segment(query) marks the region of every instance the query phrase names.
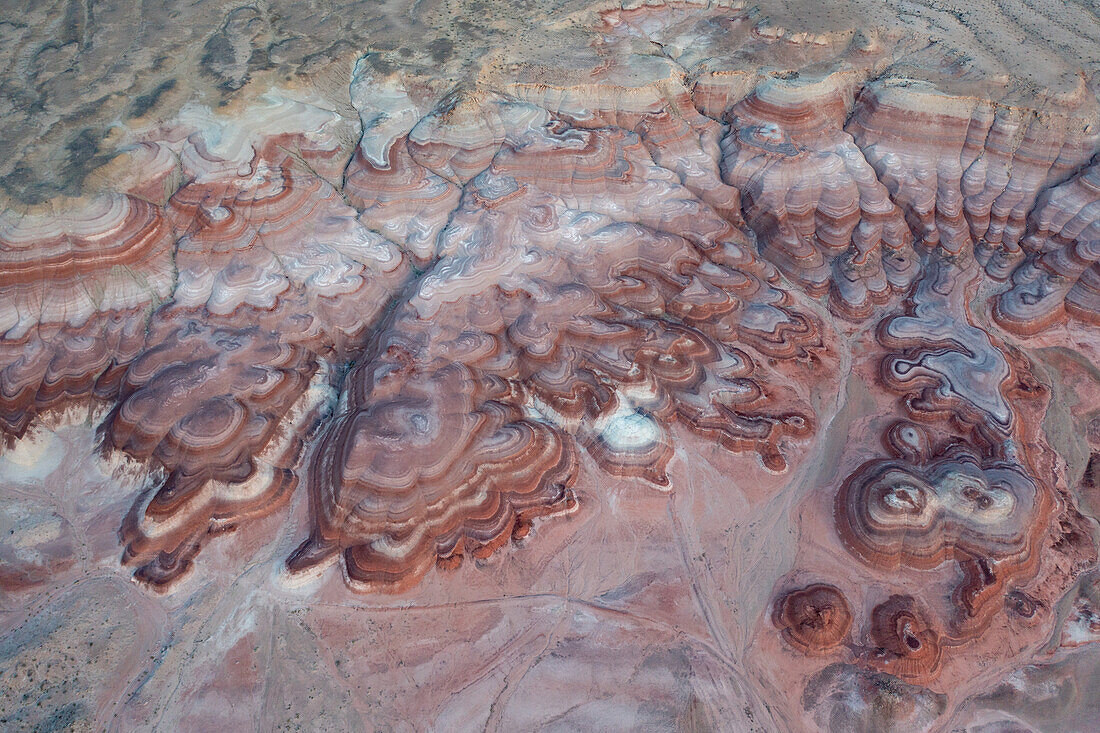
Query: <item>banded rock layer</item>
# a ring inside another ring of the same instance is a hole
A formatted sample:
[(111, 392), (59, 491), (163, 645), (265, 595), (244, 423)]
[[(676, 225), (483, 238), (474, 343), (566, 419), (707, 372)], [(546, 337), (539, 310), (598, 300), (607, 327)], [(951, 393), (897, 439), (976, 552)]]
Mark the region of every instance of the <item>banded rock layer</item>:
[[(650, 57), (651, 79), (622, 64), (639, 37), (654, 39), (700, 21), (697, 12), (652, 9), (608, 15), (595, 53), (607, 59), (607, 85), (536, 86), (520, 76), (494, 90), (456, 90), (440, 96), (415, 76), (381, 75), (367, 60), (357, 63), (350, 90), (358, 121), (272, 91), (236, 120), (189, 106), (176, 122), (138, 133), (124, 157), (127, 191), (72, 204), (76, 213), (6, 213), (2, 255), (6, 268), (3, 405), (5, 430), (19, 436), (36, 413), (81, 396), (122, 401), (104, 424), (107, 443), (168, 470), (158, 497), (127, 522), (131, 556), (162, 552), (168, 567), (214, 517), (229, 517), (204, 486), (245, 481), (320, 365), (363, 354), (309, 471), (316, 528), (292, 565), (308, 565), (340, 548), (367, 578), (374, 546), (389, 548), (380, 578), (420, 577), (428, 560), (495, 546), (525, 517), (566, 502), (575, 450), (586, 449), (609, 470), (667, 484), (668, 424), (676, 418), (734, 451), (755, 450), (770, 470), (784, 470), (783, 447), (812, 433), (816, 416), (789, 378), (832, 363), (819, 315), (804, 300), (828, 294), (828, 308), (850, 320), (867, 320), (910, 291), (927, 287), (958, 259), (977, 258), (992, 279), (992, 310), (1004, 327), (1026, 335), (1062, 314), (1093, 323), (1091, 214), (1097, 205), (1089, 159), (1097, 146), (1095, 100), (1083, 86), (1038, 108), (1010, 107), (891, 78), (863, 82), (886, 50), (818, 48), (843, 70), (813, 78), (758, 78), (737, 97), (730, 77), (712, 71), (693, 87), (675, 65)], [(973, 423), (1011, 419), (1003, 396), (985, 413), (937, 384), (937, 370), (967, 368), (954, 378), (972, 381), (996, 366), (966, 345), (969, 361), (904, 358), (883, 368), (887, 383), (930, 383), (921, 399)], [(444, 444), (443, 463), (422, 477), (414, 454), (383, 446), (405, 434), (434, 435), (421, 449)], [(517, 497), (501, 499), (500, 478), (533, 452), (546, 458)], [(481, 469), (489, 444), (500, 446), (499, 469)], [(339, 132), (358, 123), (362, 133), (352, 152)], [(175, 529), (140, 529), (151, 511)], [(906, 328), (916, 337), (932, 326), (923, 316)], [(887, 346), (905, 318), (881, 327)], [(407, 398), (423, 412), (392, 413)], [(411, 284), (409, 263), (425, 271)], [(465, 527), (480, 511), (482, 530)], [(358, 413), (392, 416), (364, 422)]]
[[(766, 365), (766, 358), (822, 362), (809, 353), (822, 345), (816, 320), (792, 297), (775, 288), (776, 272), (753, 254), (745, 235), (692, 195), (674, 174), (655, 165), (638, 136), (620, 131), (583, 131), (560, 126), (526, 131), (491, 157), (492, 163), (472, 180), (441, 239), (441, 258), (380, 333), (374, 356), (349, 373), (347, 398), (319, 446), (310, 477), (315, 518), (314, 534), (290, 563), (299, 569), (343, 548), (349, 577), (371, 585), (421, 576), (434, 555), (448, 561), (485, 552), (510, 533), (525, 532), (529, 516), (569, 503), (574, 444), (585, 445), (610, 473), (642, 475), (663, 487), (669, 451), (668, 423), (675, 418), (732, 450), (755, 450), (770, 470), (783, 471), (785, 444), (810, 432), (814, 420), (796, 392), (782, 388), (780, 373)], [(639, 203), (630, 211), (613, 203), (624, 199)]]
[[(796, 493), (807, 524), (793, 568), (773, 589), (768, 642), (793, 658), (820, 661), (805, 689), (866, 691), (888, 676), (905, 680), (915, 720), (942, 705), (938, 696), (915, 685), (945, 685), (989, 649), (989, 629), (1014, 623), (1036, 645), (1053, 606), (1096, 555), (1062, 458), (1043, 425), (1053, 397), (1027, 350), (1070, 342), (1096, 350), (1100, 317), (1098, 103), (1087, 81), (1030, 93), (973, 84), (948, 57), (930, 79), (905, 76), (917, 51), (892, 33), (799, 35), (756, 23), (750, 10), (676, 3), (603, 11), (570, 56), (494, 49), (480, 73), (457, 84), (434, 69), (400, 68), (374, 53), (356, 59), (335, 100), (316, 92), (268, 90), (230, 113), (188, 104), (172, 119), (125, 131), (119, 156), (101, 170), (104, 191), (0, 214), (0, 427), (14, 444), (44, 414), (77, 402), (106, 403), (102, 446), (146, 463), (152, 480), (121, 522), (124, 559), (147, 584), (166, 589), (185, 576), (208, 537), (276, 511), (304, 484), (310, 528), (285, 565), (303, 576), (335, 561), (356, 591), (406, 592), (437, 566), (446, 570), (531, 537), (536, 521), (576, 512), (593, 471), (636, 482), (638, 491), (676, 491), (695, 447), (709, 445)], [(823, 391), (841, 384), (876, 414), (851, 417), (878, 438), (835, 447), (840, 474), (831, 480), (809, 463), (844, 397)]]

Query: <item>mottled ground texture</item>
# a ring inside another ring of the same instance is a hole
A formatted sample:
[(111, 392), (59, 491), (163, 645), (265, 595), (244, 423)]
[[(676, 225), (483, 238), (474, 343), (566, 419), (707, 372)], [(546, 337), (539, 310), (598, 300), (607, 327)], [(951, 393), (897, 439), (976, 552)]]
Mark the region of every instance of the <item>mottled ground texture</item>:
[(1100, 21), (1095, 4), (1063, 2), (499, 2), (493, 1), (0, 3), (0, 730), (373, 730), (1100, 731), (1100, 566)]

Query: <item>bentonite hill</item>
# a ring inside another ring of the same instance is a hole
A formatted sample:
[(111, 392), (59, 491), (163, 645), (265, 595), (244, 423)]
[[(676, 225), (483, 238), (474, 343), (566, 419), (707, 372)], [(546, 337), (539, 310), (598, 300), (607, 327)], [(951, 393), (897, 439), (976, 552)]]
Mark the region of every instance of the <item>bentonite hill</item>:
[(1100, 25), (1100, 7), (1084, 0), (637, 2), (461, 0), (0, 2), (0, 730), (611, 731), (1100, 731)]

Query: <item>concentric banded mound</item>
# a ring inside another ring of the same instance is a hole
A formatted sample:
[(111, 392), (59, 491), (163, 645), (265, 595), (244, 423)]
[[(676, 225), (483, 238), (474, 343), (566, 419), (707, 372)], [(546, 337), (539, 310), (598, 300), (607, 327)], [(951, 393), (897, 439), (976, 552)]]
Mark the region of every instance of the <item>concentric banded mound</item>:
[(772, 616), (772, 622), (791, 646), (808, 654), (823, 654), (831, 651), (847, 640), (852, 623), (852, 617), (847, 601), (837, 588), (826, 584), (813, 584), (800, 589), (788, 591), (776, 601)]
[(1031, 550), (1032, 521), (1042, 501), (1039, 487), (1018, 467), (1008, 462), (982, 460), (964, 445), (951, 446), (924, 467), (889, 459), (867, 462), (846, 481), (836, 496), (836, 518), (839, 531), (849, 549), (866, 562), (887, 569), (900, 567), (933, 568), (950, 559), (993, 558), (1000, 560), (1024, 556)]
[(118, 194), (71, 202), (66, 208), (23, 213), (5, 212), (0, 219), (0, 429), (20, 436), (36, 413), (67, 400), (92, 396), (112, 398), (125, 365), (139, 354), (145, 344), (141, 322), (150, 309), (170, 294), (173, 278), (172, 251), (173, 239), (170, 225), (156, 206), (131, 196)]
[(908, 681), (922, 681), (933, 677), (941, 665), (942, 655), (940, 636), (911, 596), (893, 595), (872, 609), (870, 623), (870, 638), (874, 648), (871, 655), (872, 665)]

